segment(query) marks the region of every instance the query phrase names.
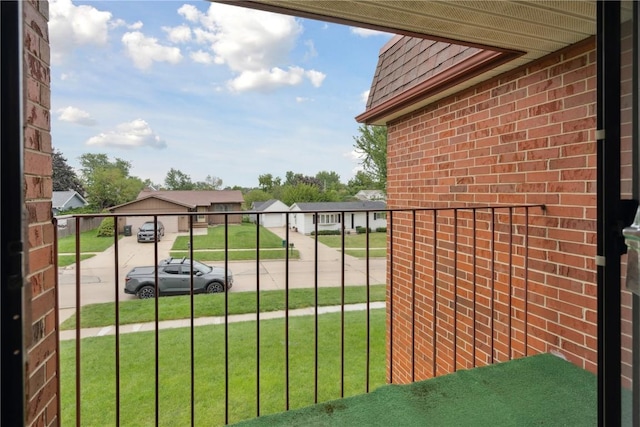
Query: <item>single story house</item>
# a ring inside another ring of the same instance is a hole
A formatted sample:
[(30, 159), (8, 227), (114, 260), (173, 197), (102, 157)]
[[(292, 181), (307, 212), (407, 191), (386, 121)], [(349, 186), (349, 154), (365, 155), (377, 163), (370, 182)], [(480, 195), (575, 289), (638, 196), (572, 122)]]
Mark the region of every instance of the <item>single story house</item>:
[(52, 211), (54, 216), (60, 213), (70, 209), (78, 208), (86, 206), (88, 203), (85, 198), (76, 191), (72, 190), (66, 191), (52, 191)]
[(254, 223), (258, 222), (261, 226), (269, 228), (284, 227), (286, 223), (286, 214), (282, 212), (289, 211), (289, 206), (276, 199), (272, 199), (267, 201), (253, 202), (252, 205), (252, 209), (249, 214), (250, 220)]
[(344, 228), (346, 232), (355, 232), (357, 227), (367, 227), (367, 213), (362, 211), (380, 210), (380, 212), (370, 212), (368, 227), (372, 230), (378, 228), (387, 226), (386, 213), (386, 203), (382, 201), (359, 201), (357, 202), (327, 202), (305, 203), (297, 203), (291, 206), (290, 210), (293, 214), (289, 214), (289, 227), (303, 234), (310, 234), (315, 231), (316, 217), (318, 221), (318, 231), (327, 230), (340, 230), (344, 219)]
[[(206, 227), (210, 225), (224, 224), (226, 216), (219, 213), (228, 212), (239, 212), (228, 215), (228, 224), (239, 224), (242, 220), (241, 206), (244, 200), (242, 193), (236, 190), (174, 191), (154, 191), (142, 190), (136, 200), (109, 208), (110, 212), (121, 214), (125, 213), (138, 214), (159, 214), (176, 213), (176, 215), (161, 216), (157, 219), (162, 221), (166, 232), (180, 232), (189, 230), (189, 215), (183, 214), (196, 212), (201, 213), (194, 218), (194, 228)], [(131, 225), (134, 231), (146, 221), (153, 220), (151, 215), (121, 217), (118, 221), (118, 232), (124, 232), (124, 225)], [(216, 215), (207, 215), (210, 213), (216, 213)]]

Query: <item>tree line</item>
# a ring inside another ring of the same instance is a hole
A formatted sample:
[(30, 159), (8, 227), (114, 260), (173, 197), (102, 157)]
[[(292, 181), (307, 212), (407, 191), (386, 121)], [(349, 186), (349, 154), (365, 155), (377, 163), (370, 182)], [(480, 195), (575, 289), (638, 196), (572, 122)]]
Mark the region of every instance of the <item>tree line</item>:
[[(283, 178), (267, 173), (258, 176), (258, 186), (251, 188), (244, 188), (237, 186), (224, 188), (242, 191), (247, 209), (253, 202), (278, 199), (289, 205), (298, 202), (327, 202), (352, 200), (357, 191), (377, 189), (384, 191), (386, 186), (386, 165), (387, 143), (386, 127), (362, 125), (359, 129), (359, 135), (354, 138), (354, 149), (361, 157), (362, 170), (346, 183), (342, 183), (339, 174), (333, 171), (320, 171), (313, 176), (288, 171)], [(79, 174), (67, 164), (67, 160), (59, 150), (54, 149), (52, 156), (53, 176), (53, 191), (75, 190), (86, 198), (90, 205), (82, 211), (89, 212), (99, 212), (107, 208), (134, 200), (145, 187), (167, 190), (218, 190), (223, 188), (223, 180), (214, 176), (207, 176), (204, 181), (193, 182), (188, 174), (178, 169), (172, 168), (167, 172), (163, 184), (155, 184), (148, 179), (144, 180), (130, 174), (132, 163), (119, 158), (111, 159), (104, 153), (85, 153), (79, 157), (80, 166)]]

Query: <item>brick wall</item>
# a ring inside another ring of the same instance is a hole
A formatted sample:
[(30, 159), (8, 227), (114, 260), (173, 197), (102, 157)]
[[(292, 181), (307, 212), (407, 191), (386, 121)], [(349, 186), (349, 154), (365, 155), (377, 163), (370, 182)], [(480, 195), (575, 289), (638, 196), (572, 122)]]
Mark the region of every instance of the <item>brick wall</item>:
[[(399, 213), (394, 217), (393, 259), (388, 267), (393, 283), (393, 323), (389, 317), (386, 327), (393, 328), (392, 362), (394, 383), (433, 376), (434, 323), (436, 375), (540, 352), (557, 352), (579, 366), (596, 372), (596, 284), (596, 156), (595, 127), (596, 75), (595, 39), (591, 38), (508, 74), (493, 79), (388, 123), (388, 208), (445, 207), (491, 205), (545, 204), (546, 210), (532, 209), (527, 219), (523, 210), (460, 212), (454, 222), (453, 211), (438, 212), (436, 233), (431, 212)], [(417, 270), (414, 280), (411, 269), (415, 253)], [(415, 251), (413, 247), (413, 220), (416, 224)], [(431, 315), (436, 303), (436, 319)], [(454, 314), (457, 328), (453, 330)]]
[(58, 399), (56, 319), (55, 307), (56, 289), (56, 275), (54, 263), (54, 229), (52, 225), (51, 199), (52, 193), (52, 174), (50, 122), (50, 55), (48, 29), (48, 2), (30, 0), (23, 2), (24, 28), (24, 139), (24, 198), (28, 227), (26, 264), (27, 286), (25, 290), (25, 345), (27, 349), (26, 384), (26, 409), (27, 425), (38, 426), (58, 425)]

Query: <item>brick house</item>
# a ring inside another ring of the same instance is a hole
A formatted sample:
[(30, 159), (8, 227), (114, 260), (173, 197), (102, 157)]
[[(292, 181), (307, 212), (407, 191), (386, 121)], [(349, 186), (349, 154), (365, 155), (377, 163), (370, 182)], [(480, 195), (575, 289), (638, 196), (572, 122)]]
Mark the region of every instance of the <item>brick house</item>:
[[(636, 129), (637, 103), (630, 94), (639, 73), (630, 66), (632, 55), (619, 55), (619, 50), (633, 49), (624, 31), (638, 31), (619, 22), (630, 22), (633, 3), (602, 2), (519, 3), (510, 1), (465, 3), (408, 2), (281, 2), (268, 0), (240, 3), (246, 6), (452, 42), (457, 42), (491, 52), (476, 57), (475, 67), (435, 76), (424, 92), (408, 89), (391, 111), (372, 94), (370, 107), (362, 121), (389, 125), (389, 206), (467, 203), (545, 203), (547, 211), (534, 215), (532, 247), (538, 260), (529, 266), (535, 307), (530, 346), (532, 351), (557, 351), (589, 370), (599, 369), (599, 419), (602, 424), (620, 425), (620, 376), (638, 378), (638, 365), (624, 367), (638, 329), (638, 320), (628, 321), (638, 305), (637, 297), (620, 290), (621, 270), (619, 248), (620, 197), (637, 198), (637, 169), (631, 169), (632, 129)], [(2, 164), (18, 166), (2, 168), (2, 224), (1, 351), (2, 404), (0, 422), (5, 425), (59, 425), (55, 242), (51, 208), (50, 61), (47, 1), (0, 1), (2, 28)], [(408, 257), (410, 245), (404, 235), (393, 246), (398, 255)], [(406, 278), (396, 277), (396, 286), (408, 296)], [(407, 324), (397, 324), (408, 340)], [(487, 144), (472, 147), (469, 138)], [(427, 281), (419, 277), (417, 290)], [(394, 349), (401, 357), (404, 349)]]

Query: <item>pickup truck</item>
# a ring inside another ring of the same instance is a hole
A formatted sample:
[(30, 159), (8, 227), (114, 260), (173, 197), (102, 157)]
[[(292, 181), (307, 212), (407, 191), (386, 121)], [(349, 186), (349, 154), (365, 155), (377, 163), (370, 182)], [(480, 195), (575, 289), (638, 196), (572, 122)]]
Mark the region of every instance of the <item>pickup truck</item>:
[[(226, 280), (224, 268), (206, 265), (198, 261), (185, 258), (169, 258), (159, 261), (158, 269), (159, 296), (168, 295), (189, 294), (191, 290), (191, 274), (193, 270), (193, 293), (212, 293), (223, 292), (231, 288), (233, 283), (233, 273), (227, 269)], [(126, 274), (124, 293), (136, 295), (140, 299), (154, 298), (156, 290), (156, 267), (150, 266), (135, 267)]]

